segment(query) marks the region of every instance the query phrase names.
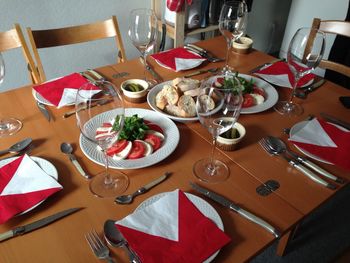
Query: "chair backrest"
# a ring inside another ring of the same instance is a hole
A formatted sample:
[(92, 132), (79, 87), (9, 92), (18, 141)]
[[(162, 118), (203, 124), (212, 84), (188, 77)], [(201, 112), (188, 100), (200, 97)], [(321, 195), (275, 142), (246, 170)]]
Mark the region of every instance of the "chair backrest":
[[(346, 37), (350, 37), (350, 22), (337, 20), (322, 20), (318, 18), (314, 18), (312, 26), (314, 28), (316, 28), (323, 32), (327, 34), (334, 34), (341, 35)], [(332, 70), (347, 76), (348, 77), (350, 77), (350, 67), (339, 63), (324, 59), (322, 59), (319, 66), (324, 69), (327, 69)]]
[(25, 59), (32, 83), (35, 84), (40, 82), (39, 74), (24, 38), (23, 33), (19, 25), (20, 24), (14, 24), (14, 28), (10, 30), (2, 32), (0, 32), (0, 52), (3, 52), (18, 48), (21, 48)]
[(112, 18), (104, 21), (81, 25), (62, 28), (43, 30), (32, 30), (31, 28), (27, 28), (28, 35), (32, 46), (34, 56), (36, 60), (41, 81), (46, 81), (46, 78), (41, 60), (39, 54), (38, 49), (43, 48), (55, 47), (59, 46), (75, 44), (107, 38), (115, 37), (118, 53), (118, 62), (126, 61), (126, 56), (116, 16), (112, 16)]

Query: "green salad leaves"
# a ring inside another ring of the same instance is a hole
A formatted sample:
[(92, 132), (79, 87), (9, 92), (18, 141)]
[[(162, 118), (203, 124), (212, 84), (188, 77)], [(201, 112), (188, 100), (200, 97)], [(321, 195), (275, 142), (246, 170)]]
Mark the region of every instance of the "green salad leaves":
[[(137, 114), (133, 115), (133, 116), (124, 118), (124, 125), (122, 130), (119, 136), (119, 139), (125, 139), (129, 141), (140, 140), (144, 138), (146, 132), (149, 128), (144, 122), (143, 118), (139, 118)], [(120, 130), (120, 124), (119, 126), (121, 115), (117, 115), (112, 130), (116, 131)]]

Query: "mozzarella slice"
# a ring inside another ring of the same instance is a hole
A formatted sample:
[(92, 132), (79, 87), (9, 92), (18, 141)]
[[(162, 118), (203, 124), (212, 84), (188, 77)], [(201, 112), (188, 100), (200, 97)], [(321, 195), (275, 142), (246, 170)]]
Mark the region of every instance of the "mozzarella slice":
[(251, 93), (250, 95), (254, 98), (256, 106), (257, 105), (262, 104), (265, 100), (265, 99), (262, 95)]
[(115, 160), (122, 160), (126, 158), (130, 152), (132, 148), (132, 142), (130, 141), (128, 141), (128, 145), (120, 152), (112, 156), (114, 157), (111, 157)]
[(142, 140), (134, 140), (137, 141), (143, 144), (145, 149), (144, 156), (147, 156), (153, 153), (153, 148), (151, 144)]

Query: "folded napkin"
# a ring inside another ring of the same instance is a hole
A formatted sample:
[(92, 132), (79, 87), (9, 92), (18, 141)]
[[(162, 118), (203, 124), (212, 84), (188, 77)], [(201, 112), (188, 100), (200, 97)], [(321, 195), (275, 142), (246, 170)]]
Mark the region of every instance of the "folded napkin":
[(158, 64), (162, 66), (172, 70), (177, 71), (185, 70), (194, 68), (198, 66), (204, 61), (206, 60), (206, 59), (185, 49), (186, 48), (179, 47), (181, 48), (176, 48), (166, 51), (151, 55), (151, 57), (155, 59)]
[[(90, 82), (78, 73), (74, 73), (69, 75), (50, 81), (34, 86), (33, 89), (41, 95), (45, 99), (54, 105), (58, 108), (60, 108), (67, 105), (74, 104), (76, 98), (77, 90), (83, 85)], [(100, 92), (99, 88), (95, 87), (96, 89), (96, 93)]]
[(350, 131), (346, 131), (342, 128), (336, 126), (320, 119), (315, 119), (308, 121), (306, 125), (304, 126), (290, 137), (289, 140), (299, 147), (314, 155), (341, 167), (345, 168), (346, 170), (350, 170), (350, 158), (348, 158), (350, 151)]
[(221, 230), (216, 225), (213, 221), (203, 215), (186, 196), (181, 190), (176, 190), (167, 194), (152, 204), (141, 210), (136, 211), (132, 214), (121, 220), (116, 222), (116, 226), (122, 233), (127, 240), (132, 249), (137, 253), (143, 263), (152, 262), (202, 262), (230, 241), (230, 238)]
[(0, 168), (0, 225), (14, 216), (31, 208), (54, 193), (62, 189), (62, 187), (56, 180), (46, 173), (27, 155), (23, 155), (15, 160)]
[[(253, 73), (256, 75), (273, 84), (284, 87), (292, 88), (294, 83), (294, 77), (287, 63), (283, 61), (279, 61), (277, 62), (272, 64), (272, 65), (264, 67), (258, 71)], [(312, 82), (315, 77), (315, 75), (311, 73), (309, 73), (300, 79), (298, 83), (298, 87), (301, 87), (312, 83)]]

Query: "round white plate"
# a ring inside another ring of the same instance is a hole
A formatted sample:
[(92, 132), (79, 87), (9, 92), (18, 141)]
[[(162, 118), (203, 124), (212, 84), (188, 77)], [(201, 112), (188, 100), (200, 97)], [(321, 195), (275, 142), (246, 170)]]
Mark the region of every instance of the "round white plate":
[[(334, 164), (332, 163), (327, 161), (317, 156), (312, 154), (298, 146), (294, 144), (294, 145), (300, 152), (313, 159), (321, 162), (329, 164)], [(305, 126), (308, 122), (309, 121), (304, 121), (297, 123), (291, 127), (289, 135), (291, 136), (297, 132)]]
[(197, 121), (198, 119), (198, 117), (193, 117), (189, 118), (179, 117), (169, 114), (166, 113), (161, 110), (156, 106), (156, 102), (155, 99), (157, 94), (162, 90), (164, 85), (173, 83), (171, 82), (173, 81), (166, 81), (155, 86), (150, 90), (147, 96), (147, 101), (150, 107), (155, 111), (175, 121), (182, 122), (190, 122)]
[[(31, 156), (30, 158), (37, 163), (39, 167), (46, 173), (57, 181), (58, 179), (58, 173), (54, 165), (48, 161), (39, 157), (35, 157)], [(5, 159), (0, 161), (0, 168), (9, 163), (20, 157), (13, 157), (11, 158)], [(34, 206), (19, 214), (17, 215), (21, 215), (26, 213), (30, 211), (38, 206), (43, 202), (46, 200), (44, 200), (40, 202), (34, 205)]]
[(239, 74), (239, 76), (244, 78), (249, 81), (251, 79), (253, 79), (255, 85), (260, 88), (264, 90), (266, 95), (265, 97), (265, 101), (261, 104), (246, 108), (242, 108), (241, 110), (241, 114), (250, 114), (262, 112), (269, 109), (275, 105), (277, 103), (278, 99), (278, 94), (276, 90), (272, 85), (265, 81), (259, 78), (252, 76), (244, 74)]
[[(110, 168), (121, 169), (136, 169), (150, 166), (155, 164), (161, 161), (170, 155), (176, 148), (178, 144), (180, 137), (179, 131), (177, 127), (174, 122), (160, 114), (156, 112), (150, 110), (135, 108), (125, 108), (125, 116), (131, 116), (135, 114), (147, 120), (155, 123), (163, 129), (165, 138), (161, 147), (156, 151), (148, 156), (142, 158), (131, 160), (115, 160), (110, 157), (108, 163)], [(81, 134), (79, 139), (80, 147), (85, 155), (91, 160), (96, 163), (104, 166), (104, 156), (102, 152), (97, 149), (97, 145), (87, 139)], [(113, 111), (109, 111), (97, 116), (109, 119), (114, 119), (116, 115)]]
[[(224, 232), (224, 228), (223, 223), (219, 215), (215, 209), (207, 202), (201, 198), (195, 195), (189, 193), (185, 193), (188, 198), (196, 207), (202, 214), (210, 219)], [(153, 196), (147, 199), (140, 204), (135, 210), (135, 211), (147, 208), (150, 205), (168, 193), (164, 192)], [(205, 259), (204, 263), (208, 263), (210, 262), (216, 257), (220, 250), (218, 250), (211, 256), (206, 260)]]

